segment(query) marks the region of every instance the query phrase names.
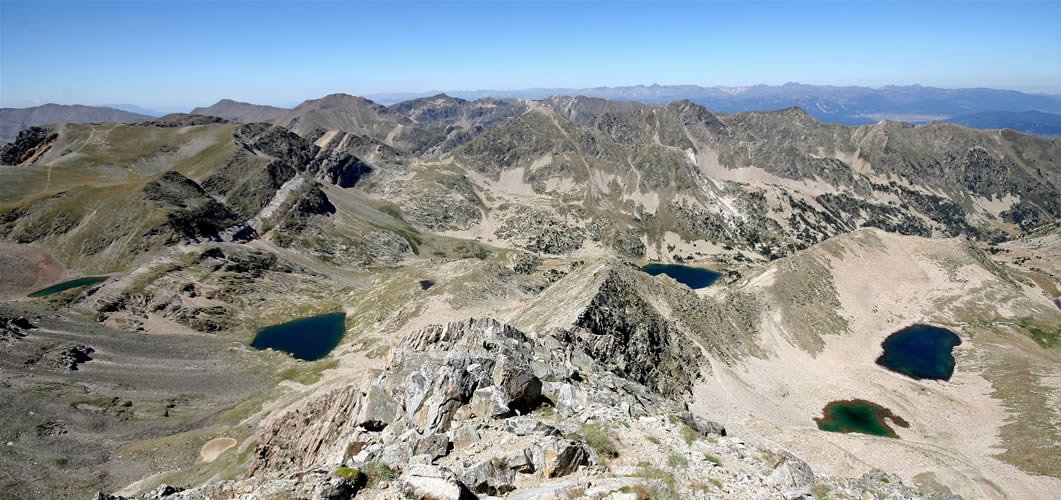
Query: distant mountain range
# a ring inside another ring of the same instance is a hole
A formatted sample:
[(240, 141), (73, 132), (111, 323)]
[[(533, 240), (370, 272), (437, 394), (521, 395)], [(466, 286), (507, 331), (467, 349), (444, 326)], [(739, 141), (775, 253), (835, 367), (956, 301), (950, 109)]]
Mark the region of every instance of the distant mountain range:
[(57, 123), (134, 123), (153, 119), (153, 116), (129, 112), (109, 107), (73, 105), (46, 104), (41, 106), (26, 108), (0, 108), (0, 143), (13, 142), (19, 131), (29, 127)]
[(1036, 111), (1012, 112), (1004, 111), (978, 113), (952, 118), (945, 121), (968, 127), (982, 129), (993, 129), (1006, 128), (1039, 135), (1055, 137), (1061, 136), (1061, 115)]
[(156, 117), (158, 117), (168, 113), (152, 109), (149, 109), (133, 104), (124, 103), (126, 104), (103, 104), (99, 106), (113, 108), (132, 113)]
[(289, 109), (236, 101), (229, 99), (223, 99), (208, 107), (198, 107), (192, 110), (191, 114), (215, 116), (242, 123), (265, 122), (271, 122), (289, 111)]
[[(324, 99), (309, 100), (292, 109), (222, 99), (211, 106), (194, 108), (190, 113), (214, 116), (241, 123), (268, 122), (301, 129), (314, 125), (326, 125), (338, 117), (330, 110), (350, 99), (358, 100), (367, 114), (358, 118), (362, 124), (395, 121), (395, 113), (424, 99), (457, 98), (478, 103), (471, 113), (487, 113), (491, 116), (505, 116), (515, 99), (543, 100), (553, 96), (582, 96), (604, 99), (611, 108), (626, 103), (657, 105), (687, 100), (718, 113), (736, 113), (752, 111), (772, 111), (799, 106), (820, 122), (850, 125), (872, 124), (884, 120), (900, 121), (917, 124), (933, 121), (944, 121), (982, 129), (1006, 128), (1050, 137), (1061, 134), (1061, 96), (982, 88), (946, 89), (915, 85), (874, 88), (851, 86), (822, 86), (788, 83), (780, 86), (758, 85), (743, 87), (705, 87), (693, 85), (649, 85), (583, 88), (543, 88), (512, 90), (472, 90), (441, 92), (374, 94), (366, 98), (335, 94)], [(0, 108), (0, 143), (13, 141), (19, 130), (32, 126), (63, 122), (80, 123), (103, 122), (129, 123), (149, 120), (160, 114), (131, 104), (97, 107), (48, 104), (32, 108)], [(469, 113), (464, 104), (449, 103), (444, 113)]]
[[(545, 88), (514, 90), (447, 91), (447, 95), (468, 99), (477, 99), (482, 97), (540, 99), (555, 95), (598, 97), (611, 100), (634, 101), (646, 104), (665, 104), (686, 99), (706, 107), (714, 112), (733, 113), (749, 111), (772, 111), (799, 105), (821, 122), (851, 125), (875, 123), (883, 119), (920, 123), (985, 112), (1004, 111), (1037, 111), (1061, 114), (1061, 100), (1056, 96), (1030, 94), (1017, 91), (981, 88), (959, 89), (943, 89), (917, 85), (874, 88), (853, 86), (823, 86), (788, 83), (780, 86), (760, 85), (741, 87), (705, 87), (694, 85), (647, 85), (615, 87), (573, 88)], [(375, 94), (367, 97), (384, 104), (437, 94), (439, 92), (426, 92), (421, 94), (407, 93)]]

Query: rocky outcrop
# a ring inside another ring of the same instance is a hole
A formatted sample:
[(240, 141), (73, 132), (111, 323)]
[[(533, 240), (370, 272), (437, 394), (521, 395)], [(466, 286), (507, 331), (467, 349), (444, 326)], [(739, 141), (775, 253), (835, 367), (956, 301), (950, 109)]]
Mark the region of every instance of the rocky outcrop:
[(576, 270), (552, 285), (540, 295), (513, 320), (517, 326), (531, 330), (554, 330), (560, 338), (578, 352), (592, 359), (605, 370), (643, 385), (659, 393), (674, 397), (687, 393), (699, 375), (705, 350), (720, 359), (733, 359), (758, 352), (751, 332), (755, 331), (758, 309), (757, 301), (740, 297), (730, 298), (723, 302), (700, 298), (690, 289), (666, 278), (653, 278), (627, 262), (609, 259)]
[(520, 206), (504, 219), (494, 234), (499, 238), (510, 240), (529, 251), (550, 254), (564, 254), (575, 251), (582, 247), (586, 237), (584, 229), (567, 224), (562, 218), (551, 212), (544, 210)]
[(779, 487), (782, 491), (785, 498), (799, 498), (811, 496), (811, 489), (815, 483), (815, 475), (808, 464), (784, 450), (779, 454), (773, 469), (766, 478), (766, 484)]
[(318, 158), (317, 174), (320, 179), (343, 188), (353, 187), (364, 177), (373, 172), (373, 168), (355, 156), (338, 150), (330, 150)]
[[(296, 407), (261, 429), (250, 475), (268, 475), (284, 470), (343, 465), (350, 467), (379, 462), (406, 472), (415, 464), (432, 464), (448, 466), (460, 481), (479, 494), (500, 494), (513, 490), (523, 477), (550, 478), (565, 476), (600, 462), (599, 453), (578, 434), (566, 434), (535, 417), (537, 408), (554, 405), (562, 414), (595, 412), (600, 415), (633, 416), (680, 411), (674, 403), (634, 382), (612, 375), (592, 360), (578, 353), (560, 336), (531, 335), (489, 318), (432, 326), (409, 335), (397, 345), (384, 371), (370, 388), (340, 388)], [(505, 454), (481, 443), (512, 441)], [(636, 399), (620, 404), (629, 394), (637, 394)], [(585, 378), (578, 373), (596, 374)]]
[(603, 279), (597, 294), (578, 319), (569, 340), (584, 349), (587, 354), (602, 363), (611, 371), (662, 393), (675, 396), (687, 392), (698, 375), (701, 358), (697, 349), (682, 342), (680, 333), (644, 299), (629, 292), (630, 286), (617, 271)]
[(457, 479), (454, 473), (445, 468), (429, 465), (411, 465), (398, 480), (399, 487), (402, 494), (405, 498), (418, 499), (457, 500), (471, 500), (476, 498), (461, 481)]
[(167, 128), (171, 128), (230, 123), (226, 119), (216, 116), (211, 116), (195, 114), (179, 113), (171, 113), (154, 120), (140, 122), (135, 125), (140, 126), (158, 127)]
[[(275, 469), (283, 465), (309, 466), (321, 459), (355, 459), (361, 462), (379, 460), (396, 464), (429, 450), (438, 449), (433, 455), (446, 455), (446, 443), (439, 449), (435, 443), (452, 427), (454, 420), (464, 417), (504, 418), (517, 412), (528, 412), (542, 403), (542, 381), (531, 371), (529, 354), (518, 347), (529, 340), (522, 332), (492, 320), (477, 320), (432, 327), (406, 337), (392, 355), (391, 362), (375, 384), (363, 392), (353, 388), (339, 390), (295, 410), (287, 417), (276, 422), (265, 432), (256, 452), (255, 469)], [(483, 408), (479, 401), (489, 396), (497, 403), (487, 415), (473, 415), (473, 408)], [(347, 443), (332, 441), (336, 435), (345, 436)], [(330, 453), (311, 453), (329, 447)], [(465, 414), (457, 414), (464, 407)]]
[(443, 173), (430, 181), (415, 182), (388, 185), (384, 191), (385, 195), (397, 202), (401, 208), (402, 217), (413, 223), (431, 230), (467, 229), (482, 220), (481, 202), (472, 183), (464, 176)]
[[(197, 183), (174, 171), (168, 171), (143, 187), (144, 197), (170, 210), (166, 215), (168, 227), (180, 238), (186, 240), (222, 240), (221, 233), (239, 224), (241, 219), (227, 207), (209, 196)], [(234, 236), (240, 231), (233, 231)]]
[(68, 347), (60, 351), (57, 356), (56, 365), (60, 368), (69, 371), (77, 371), (79, 365), (93, 359), (89, 356), (96, 350), (91, 347), (80, 344), (76, 344)]
[(7, 165), (22, 165), (31, 163), (35, 159), (49, 150), (58, 138), (58, 134), (53, 127), (33, 126), (20, 131), (14, 142), (0, 147), (0, 164)]
[(94, 500), (195, 500), (240, 499), (245, 500), (269, 498), (292, 498), (322, 500), (348, 500), (355, 497), (364, 486), (364, 477), (356, 470), (331, 472), (314, 470), (296, 473), (284, 478), (266, 480), (224, 481), (215, 482), (199, 488), (189, 489), (165, 484), (147, 493), (133, 497), (126, 497), (98, 492)]
[(5, 315), (0, 317), (0, 344), (10, 344), (27, 336), (30, 330), (36, 329), (36, 326), (28, 319), (24, 316), (9, 316)]

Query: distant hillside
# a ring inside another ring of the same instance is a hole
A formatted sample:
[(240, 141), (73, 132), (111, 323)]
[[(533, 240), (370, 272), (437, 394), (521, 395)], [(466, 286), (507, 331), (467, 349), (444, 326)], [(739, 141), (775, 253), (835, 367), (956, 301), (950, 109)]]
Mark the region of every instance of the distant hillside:
[(945, 121), (977, 129), (1000, 129), (1005, 128), (1045, 136), (1061, 136), (1061, 114), (1046, 113), (1037, 111), (1011, 112), (1006, 111), (993, 111), (960, 116)]
[(58, 123), (133, 123), (153, 119), (154, 117), (120, 110), (108, 107), (101, 107), (78, 105), (45, 104), (41, 106), (26, 108), (0, 108), (0, 143), (8, 143), (14, 141), (19, 131), (29, 127)]
[(124, 111), (151, 116), (161, 116), (165, 114), (164, 112), (152, 109), (148, 109), (134, 104), (130, 104), (126, 103), (122, 104), (111, 104), (101, 104), (100, 106), (113, 108)]
[(227, 99), (223, 99), (208, 107), (197, 107), (190, 112), (194, 115), (206, 115), (220, 117), (232, 121), (242, 123), (271, 122), (289, 111), (288, 109), (264, 105), (259, 105)]
[[(760, 85), (733, 87), (705, 87), (694, 85), (645, 85), (614, 87), (574, 88), (545, 88), (506, 90), (446, 91), (448, 95), (465, 99), (478, 99), (483, 97), (541, 99), (556, 95), (596, 97), (610, 100), (629, 101), (659, 105), (686, 100), (705, 106), (713, 112), (734, 113), (750, 111), (771, 111), (800, 106), (821, 122), (850, 125), (871, 124), (884, 119), (919, 123), (976, 113), (1000, 110), (1013, 111), (1037, 111), (1061, 113), (1061, 100), (1054, 96), (1028, 94), (1017, 91), (981, 88), (947, 89), (916, 85), (873, 88), (853, 86), (827, 86), (787, 83), (783, 85)], [(387, 103), (435, 94), (436, 92), (420, 94), (388, 94), (369, 96), (378, 102)]]

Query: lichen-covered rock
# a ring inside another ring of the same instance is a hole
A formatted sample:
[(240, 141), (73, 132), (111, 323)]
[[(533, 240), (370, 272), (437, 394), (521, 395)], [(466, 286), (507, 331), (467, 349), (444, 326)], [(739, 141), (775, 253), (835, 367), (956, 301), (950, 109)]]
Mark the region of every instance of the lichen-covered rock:
[(808, 464), (786, 451), (779, 452), (775, 466), (765, 480), (766, 484), (779, 487), (786, 498), (796, 498), (804, 496), (809, 496), (815, 483), (815, 475)]
[(515, 478), (515, 471), (507, 467), (503, 461), (498, 459), (488, 459), (480, 462), (468, 468), (461, 473), (460, 477), (474, 492), (489, 495), (503, 495), (516, 489), (514, 484)]
[(508, 404), (508, 399), (503, 390), (496, 386), (492, 385), (487, 387), (478, 389), (474, 392), (467, 408), (472, 415), (493, 418), (502, 418), (510, 415), (512, 411)]
[(683, 412), (676, 417), (683, 423), (700, 434), (704, 436), (711, 434), (722, 436), (726, 436), (726, 431), (723, 425), (692, 414), (687, 412)]
[(469, 500), (477, 498), (457, 477), (453, 472), (443, 467), (427, 465), (410, 465), (398, 479), (398, 486), (400, 491), (405, 498), (420, 500), (426, 499), (441, 500)]

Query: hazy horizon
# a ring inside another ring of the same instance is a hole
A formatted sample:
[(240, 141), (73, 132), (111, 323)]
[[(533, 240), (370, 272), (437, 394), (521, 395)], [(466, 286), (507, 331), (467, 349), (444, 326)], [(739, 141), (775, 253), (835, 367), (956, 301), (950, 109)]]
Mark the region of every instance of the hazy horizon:
[(950, 90), (984, 89), (1021, 92), (1031, 95), (1039, 95), (1057, 98), (1061, 97), (1061, 93), (1043, 92), (1030, 92), (1018, 89), (983, 87), (935, 87), (916, 83), (883, 85), (874, 87), (869, 86), (834, 84), (811, 84), (800, 82), (786, 82), (781, 84), (717, 85), (712, 85), (692, 83), (663, 85), (659, 84), (601, 85), (574, 88), (550, 86), (540, 87), (502, 88), (436, 89), (418, 91), (401, 91), (370, 93), (357, 93), (340, 90), (325, 93), (290, 102), (261, 102), (245, 99), (238, 96), (224, 96), (211, 101), (173, 107), (155, 107), (144, 106), (137, 102), (36, 102), (19, 105), (5, 105), (0, 107), (18, 109), (42, 106), (47, 104), (92, 106), (131, 110), (136, 113), (135, 107), (148, 112), (162, 113), (187, 112), (198, 107), (207, 107), (222, 100), (226, 100), (291, 109), (308, 100), (319, 99), (331, 94), (346, 94), (366, 98), (382, 104), (388, 104), (416, 98), (443, 94), (459, 97), (452, 94), (487, 93), (493, 92), (508, 93), (561, 90), (583, 90), (634, 87), (651, 87), (655, 85), (663, 87), (679, 87), (686, 86), (706, 88), (744, 88), (762, 85), (776, 87), (788, 84), (809, 85), (825, 87), (862, 87), (877, 90), (886, 87), (912, 87), (939, 88)]
[(907, 2), (664, 2), (660, 3), (452, 2), (437, 3), (231, 2), (76, 2), (4, 0), (0, 4), (0, 107), (25, 107), (51, 102), (62, 104), (132, 104), (157, 111), (186, 110), (225, 98), (284, 107), (335, 92), (362, 95), (486, 89), (585, 88), (647, 84), (719, 86), (779, 85), (791, 81), (805, 84), (874, 87), (915, 84), (944, 88), (992, 88), (1051, 94), (1061, 93), (1061, 35), (1054, 21), (1061, 17), (1061, 4), (1037, 1), (999, 4), (983, 2), (947, 2), (931, 5)]

